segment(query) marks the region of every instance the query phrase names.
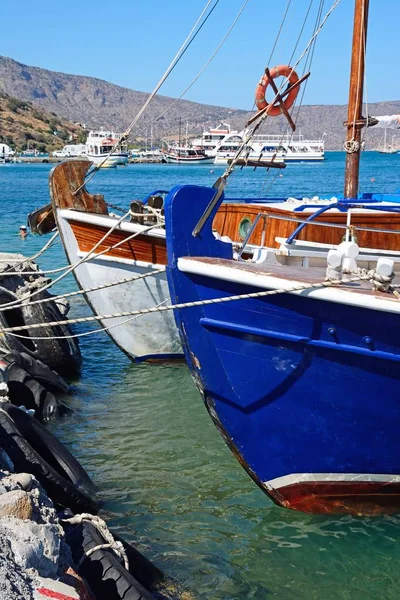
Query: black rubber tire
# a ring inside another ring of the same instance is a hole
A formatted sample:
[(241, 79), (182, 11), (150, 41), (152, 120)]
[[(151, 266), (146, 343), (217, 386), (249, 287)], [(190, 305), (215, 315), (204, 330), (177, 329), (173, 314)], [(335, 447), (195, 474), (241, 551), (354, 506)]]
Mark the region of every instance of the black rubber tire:
[[(50, 368), (62, 373), (78, 373), (82, 365), (82, 360), (78, 340), (73, 338), (61, 337), (61, 339), (51, 339), (51, 336), (67, 336), (71, 335), (71, 329), (66, 325), (55, 325), (55, 326), (39, 328), (32, 331), (32, 336), (40, 337), (47, 336), (49, 339), (41, 339), (33, 340), (35, 344), (40, 360), (44, 361)], [(27, 304), (21, 307), (21, 311), (26, 325), (27, 325), (65, 320), (57, 306), (54, 302), (47, 302), (42, 304)], [(47, 299), (50, 295), (45, 291), (39, 296)]]
[(75, 513), (86, 512), (97, 513), (99, 505), (96, 499), (96, 488), (84, 469), (59, 440), (39, 422), (23, 411), (9, 403), (5, 403), (0, 412), (0, 445), (10, 457), (15, 466), (16, 471), (32, 473), (37, 478), (52, 500), (60, 506), (69, 508)]
[[(147, 590), (126, 570), (112, 550), (108, 549), (96, 551), (85, 559), (79, 568), (79, 573), (88, 583), (97, 600), (154, 600), (155, 596)], [(66, 535), (66, 540), (71, 548), (74, 561), (78, 565), (84, 553), (96, 546), (107, 542), (90, 522), (84, 521)]]
[(10, 366), (15, 363), (21, 367), (34, 379), (40, 383), (47, 389), (53, 392), (58, 391), (56, 392), (68, 393), (69, 389), (69, 385), (65, 382), (63, 378), (40, 360), (35, 359), (30, 355), (24, 352), (20, 353), (15, 351), (7, 354), (2, 357)]
[(39, 382), (34, 379), (23, 369), (14, 362), (8, 369), (8, 378), (9, 398), (13, 405), (18, 406), (25, 406), (26, 408), (35, 410), (35, 417), (44, 421), (48, 421), (58, 416), (58, 412), (59, 404), (54, 395), (43, 387)]
[(144, 588), (150, 590), (158, 600), (175, 600), (185, 597), (191, 597), (189, 590), (183, 586), (180, 582), (169, 576), (163, 573), (160, 569), (133, 546), (127, 542), (113, 531), (111, 531), (115, 539), (123, 544), (129, 563), (129, 571), (131, 575), (141, 583)]
[[(51, 368), (62, 373), (71, 374), (79, 373), (82, 363), (82, 359), (77, 339), (69, 339), (63, 336), (71, 335), (71, 331), (67, 325), (50, 326), (31, 330), (23, 330), (19, 333), (25, 337), (16, 337), (10, 334), (3, 334), (6, 345), (10, 350), (28, 354), (34, 358), (43, 361)], [(4, 328), (65, 320), (54, 301), (41, 304), (25, 304), (20, 307), (0, 313), (0, 325)], [(20, 300), (20, 296), (30, 289), (26, 286), (26, 281), (21, 277), (15, 277), (13, 284), (18, 290), (18, 296), (12, 291), (0, 286), (0, 305), (8, 303), (16, 300)], [(34, 300), (51, 296), (45, 291)], [(43, 337), (46, 339), (31, 339), (30, 334), (34, 337)], [(61, 336), (61, 339), (51, 339), (53, 336)]]
[[(40, 358), (34, 341), (29, 338), (29, 333), (25, 331), (26, 332), (20, 334), (26, 336), (23, 338), (19, 338), (6, 333), (3, 336), (5, 346), (11, 350), (9, 351), (26, 352), (38, 359)], [(0, 312), (0, 324), (2, 328), (6, 328), (23, 325), (25, 324), (24, 318), (20, 308), (13, 308), (13, 310), (9, 310), (4, 312)], [(15, 293), (1, 286), (0, 291), (0, 305), (7, 304), (19, 299), (18, 298)], [(15, 277), (16, 281), (15, 286), (18, 282), (20, 285), (24, 285), (24, 280), (19, 277)]]

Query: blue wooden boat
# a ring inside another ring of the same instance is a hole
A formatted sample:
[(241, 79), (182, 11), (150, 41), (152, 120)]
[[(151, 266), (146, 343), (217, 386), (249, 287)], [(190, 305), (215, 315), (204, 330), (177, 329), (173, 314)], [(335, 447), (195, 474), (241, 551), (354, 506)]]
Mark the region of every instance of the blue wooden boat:
[[(211, 223), (223, 198), (221, 180), (215, 188), (180, 186), (170, 191), (165, 203), (169, 287), (172, 302), (180, 305), (174, 311), (186, 359), (212, 419), (236, 457), (261, 489), (277, 504), (287, 508), (313, 513), (377, 514), (398, 512), (400, 508), (400, 402), (400, 303), (396, 295), (374, 290), (370, 281), (360, 280), (338, 286), (324, 287), (325, 270), (249, 263), (233, 260), (232, 245), (215, 238)], [(361, 108), (363, 73), (363, 56), (361, 40), (365, 40), (368, 0), (356, 0), (352, 66), (352, 72), (361, 73), (357, 80), (361, 90), (349, 96), (348, 149), (344, 199), (358, 198), (358, 164), (361, 147)], [(217, 300), (240, 295), (241, 299), (221, 302)]]

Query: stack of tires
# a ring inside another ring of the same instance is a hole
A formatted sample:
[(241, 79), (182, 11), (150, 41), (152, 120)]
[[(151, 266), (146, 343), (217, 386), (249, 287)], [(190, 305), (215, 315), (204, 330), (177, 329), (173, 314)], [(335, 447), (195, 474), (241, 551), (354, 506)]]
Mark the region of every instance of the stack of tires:
[[(89, 514), (89, 519), (84, 518), (76, 525), (65, 524), (66, 539), (70, 546), (77, 570), (87, 583), (97, 600), (169, 600), (180, 597), (179, 586), (166, 576), (137, 550), (122, 540), (130, 567), (126, 569), (120, 558), (107, 544), (101, 532), (90, 520), (90, 515), (96, 515), (100, 506), (96, 496), (96, 488), (88, 474), (68, 450), (42, 423), (70, 411), (59, 397), (68, 393), (69, 387), (60, 374), (74, 377), (81, 369), (81, 354), (69, 328), (56, 322), (65, 319), (66, 309), (52, 301), (37, 305), (28, 301), (21, 303), (21, 299), (34, 289), (39, 289), (48, 281), (39, 275), (27, 278), (22, 275), (7, 276), (3, 269), (0, 279), (0, 329), (51, 322), (57, 324), (32, 330), (24, 329), (19, 336), (3, 333), (0, 346), (0, 447), (11, 460), (15, 471), (33, 474), (45, 490), (62, 516)], [(50, 297), (45, 291), (35, 295), (34, 300)], [(26, 269), (32, 271), (32, 264), (28, 263)]]

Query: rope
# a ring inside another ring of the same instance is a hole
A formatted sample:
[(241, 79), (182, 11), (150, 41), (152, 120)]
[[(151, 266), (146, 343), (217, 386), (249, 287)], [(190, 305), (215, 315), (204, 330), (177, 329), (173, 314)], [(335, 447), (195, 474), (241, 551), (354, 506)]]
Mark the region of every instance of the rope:
[[(349, 154), (355, 153), (359, 151), (360, 147), (360, 143), (355, 139), (356, 135), (356, 124), (357, 116), (356, 112), (360, 93), (361, 69), (361, 62), (360, 57), (363, 52), (365, 58), (365, 32), (363, 29), (360, 36), (360, 46), (358, 50), (359, 58), (358, 70), (357, 77), (357, 91), (354, 112), (352, 130), (352, 139), (345, 141), (343, 145), (344, 150)], [(364, 23), (364, 3), (362, 8), (362, 12), (361, 19)]]
[(30, 293), (15, 301), (8, 303), (2, 305), (3, 309), (5, 307), (12, 306), (22, 301), (30, 298), (48, 289), (54, 285), (65, 277), (81, 264), (87, 260), (88, 258), (101, 244), (118, 226), (129, 214), (129, 211), (119, 219), (94, 246), (87, 255), (69, 267), (66, 272), (61, 275), (41, 288), (32, 293)]
[(286, 9), (283, 17), (276, 37), (267, 64), (270, 64), (275, 50), (278, 42), (280, 38), (281, 33), (291, 4), (291, 0), (288, 0), (286, 7)]
[(143, 230), (138, 231), (117, 243), (92, 256), (93, 253), (129, 213), (127, 213), (114, 224), (112, 228), (106, 232), (106, 233), (85, 256), (75, 263), (63, 274), (51, 282), (32, 293), (30, 293), (15, 301), (1, 305), (1, 310), (9, 306), (14, 307), (16, 303), (22, 302), (29, 299), (50, 288), (73, 271), (83, 263), (95, 259), (128, 242), (138, 236), (149, 231), (154, 228), (159, 227), (158, 223), (152, 225), (144, 228)]
[(215, 0), (215, 3), (208, 14), (202, 22), (201, 21), (208, 8), (213, 0), (209, 0), (184, 42), (160, 80), (126, 130), (121, 137), (101, 163), (95, 166), (92, 172), (83, 184), (81, 184), (74, 193), (75, 195), (90, 181), (107, 159), (110, 156), (116, 151), (129, 136), (133, 128), (167, 78), (170, 74), (196, 37), (216, 7), (220, 0)]
[[(261, 186), (261, 195), (268, 195), (268, 193), (277, 180), (280, 174), (280, 169), (275, 173), (272, 178), (268, 181), (269, 170), (267, 170), (264, 183)], [(291, 110), (291, 115), (294, 114), (295, 107), (297, 108), (297, 112), (293, 120), (296, 127), (300, 115), (300, 111), (304, 98), (308, 83), (308, 78), (304, 83), (298, 105), (296, 107), (296, 100)], [(304, 76), (306, 72), (311, 70), (316, 44), (317, 37), (315, 38), (310, 51), (304, 65), (302, 76)], [(313, 31), (313, 36), (320, 25), (325, 0), (320, 0), (320, 2)], [(290, 138), (288, 141), (288, 145), (292, 142), (294, 135), (294, 131), (292, 131)], [(279, 145), (280, 147), (285, 136), (285, 135), (283, 132)], [(302, 31), (306, 23), (304, 22)], [(310, 4), (307, 16), (311, 6)], [(289, 62), (290, 65), (292, 57)]]
[(291, 293), (307, 290), (313, 290), (366, 280), (371, 280), (371, 276), (368, 272), (367, 274), (348, 278), (340, 281), (325, 281), (318, 283), (297, 285), (290, 288), (279, 288), (275, 290), (271, 290), (211, 299), (176, 304), (164, 306), (160, 306), (132, 311), (125, 311), (108, 315), (99, 315), (88, 317), (81, 317), (73, 319), (28, 325), (5, 328), (0, 328), (0, 333), (12, 333), (16, 331), (28, 330), (32, 330), (44, 327), (50, 327), (60, 325), (76, 324), (129, 316), (143, 315), (180, 309), (217, 304), (246, 299), (258, 298)]
[(400, 298), (400, 293), (395, 288), (399, 286), (394, 286), (392, 283), (396, 273), (393, 272), (388, 276), (383, 275), (373, 270), (368, 271), (364, 269), (358, 268), (353, 273), (364, 275), (370, 275), (372, 284), (374, 290), (387, 293), (390, 292), (394, 294), (398, 298)]
[[(368, 103), (368, 94), (367, 73), (367, 69), (366, 46), (366, 35), (363, 35), (364, 41), (363, 45), (364, 63), (364, 84), (365, 106), (365, 115), (367, 119), (369, 112)], [(361, 143), (365, 143), (366, 138), (369, 133), (369, 127), (367, 126), (363, 128), (362, 138)], [(363, 150), (363, 145), (361, 147)]]
[[(337, 7), (341, 0), (335, 0), (333, 4), (326, 14), (320, 25), (307, 44), (299, 58), (295, 63), (291, 71), (282, 83), (278, 90), (278, 92), (272, 102), (272, 106), (276, 102), (284, 86), (296, 68), (310, 48), (314, 41), (321, 31), (327, 20), (336, 7)], [(222, 176), (221, 175), (220, 181), (224, 180), (226, 181), (233, 171), (239, 158), (241, 153), (253, 136), (268, 116), (268, 111), (266, 111), (259, 119), (257, 123), (249, 131), (242, 141), (234, 157)], [(214, 186), (217, 187), (217, 182)]]
[[(34, 255), (30, 257), (21, 259), (0, 259), (0, 262), (8, 263), (12, 262), (17, 264), (10, 265), (10, 269), (18, 265), (21, 265), (25, 263), (34, 261), (53, 245), (58, 235), (58, 231), (53, 234), (53, 235), (47, 243), (43, 247), (43, 248)], [(7, 269), (4, 273), (8, 273)]]
[(346, 153), (350, 154), (354, 153), (358, 151), (360, 147), (360, 143), (356, 140), (353, 137), (353, 139), (345, 141), (343, 145), (343, 147)]
[(58, 273), (66, 270), (71, 265), (66, 265), (64, 266), (56, 269), (48, 270), (43, 270), (39, 269), (36, 271), (8, 271), (0, 272), (0, 276), (4, 275), (9, 276), (33, 275), (45, 275)]
[(71, 524), (72, 525), (80, 524), (85, 521), (90, 522), (99, 532), (106, 541), (106, 543), (98, 545), (86, 551), (83, 555), (77, 566), (80, 567), (86, 558), (98, 550), (105, 549), (112, 549), (123, 562), (126, 570), (129, 571), (129, 563), (127, 555), (122, 542), (116, 540), (109, 530), (105, 521), (99, 517), (87, 513), (83, 513), (67, 519), (61, 519), (62, 522)]
[(159, 115), (152, 121), (150, 123), (147, 127), (154, 125), (161, 118), (187, 93), (200, 77), (215, 57), (219, 51), (234, 28), (249, 0), (245, 0), (245, 1), (231, 26), (211, 56), (196, 76), (184, 91)]
[(137, 217), (142, 218), (151, 215), (155, 216), (157, 220), (157, 224), (160, 226), (164, 226), (165, 222), (165, 217), (163, 216), (161, 210), (163, 209), (158, 209), (153, 207), (149, 205), (144, 205), (145, 213), (136, 213), (131, 210), (129, 210), (129, 215), (132, 217)]
[[(73, 339), (85, 337), (93, 335), (100, 333), (107, 332), (117, 327), (119, 327), (138, 319), (142, 315), (135, 315), (117, 323), (109, 326), (105, 326), (97, 329), (79, 333), (59, 336), (30, 336), (29, 334), (29, 339), (33, 340), (64, 339)], [(22, 339), (26, 339), (27, 336), (21, 335), (14, 333), (10, 333), (10, 336)], [(157, 304), (154, 308), (158, 308), (170, 300), (170, 296), (163, 301)], [(0, 347), (0, 352), (2, 349)]]
[[(159, 274), (165, 272), (165, 268), (164, 268), (149, 272), (133, 277), (125, 278), (114, 282), (108, 283), (94, 287), (61, 294), (56, 296), (52, 296), (30, 302), (29, 301), (29, 306), (51, 302), (57, 303), (57, 301), (70, 297), (89, 293), (112, 287), (147, 278), (147, 277)], [(21, 305), (17, 306), (7, 307), (7, 305), (0, 305), (0, 312), (4, 312), (25, 306), (21, 301)], [(6, 291), (10, 293), (9, 290)]]

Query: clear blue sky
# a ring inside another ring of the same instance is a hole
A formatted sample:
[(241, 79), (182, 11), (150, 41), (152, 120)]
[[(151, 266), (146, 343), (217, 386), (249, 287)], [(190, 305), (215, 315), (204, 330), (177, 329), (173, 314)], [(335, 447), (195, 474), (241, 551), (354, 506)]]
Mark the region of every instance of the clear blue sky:
[[(61, 1), (3, 0), (1, 8), (1, 33), (0, 54), (13, 58), (23, 63), (63, 72), (92, 76), (141, 91), (151, 91), (180, 46), (205, 5), (207, 0), (71, 0)], [(190, 100), (229, 107), (251, 109), (253, 101), (254, 88), (265, 67), (288, 0), (249, 0), (247, 7), (228, 40), (208, 69), (185, 97)], [(354, 0), (342, 0), (326, 24), (318, 40), (310, 79), (304, 100), (308, 104), (343, 104), (347, 103), (351, 34)], [(400, 100), (398, 61), (400, 35), (398, 21), (400, 0), (371, 0), (367, 67), (368, 101)], [(244, 0), (220, 0), (218, 6), (182, 61), (161, 89), (160, 93), (176, 97), (181, 93), (205, 63), (232, 23)], [(271, 64), (284, 64), (289, 60), (310, 0), (292, 0), (287, 22)], [(296, 52), (296, 58), (309, 39), (319, 1), (314, 0), (310, 18)], [(325, 0), (324, 14), (334, 1)]]

